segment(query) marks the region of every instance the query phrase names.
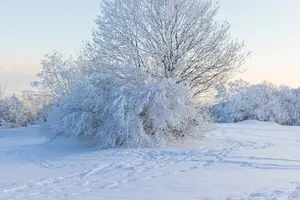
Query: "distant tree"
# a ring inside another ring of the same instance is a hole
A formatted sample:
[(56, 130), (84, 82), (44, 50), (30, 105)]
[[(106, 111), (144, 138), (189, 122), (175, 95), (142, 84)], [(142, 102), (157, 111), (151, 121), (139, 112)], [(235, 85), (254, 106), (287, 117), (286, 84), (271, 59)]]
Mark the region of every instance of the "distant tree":
[(292, 89), (286, 86), (277, 87), (270, 83), (264, 82), (260, 84), (251, 85), (243, 81), (236, 81), (222, 87), (217, 91), (219, 92), (217, 96), (219, 104), (212, 106), (211, 110), (215, 120), (218, 122), (234, 122), (252, 119), (262, 121), (270, 121), (285, 125), (300, 125), (300, 96), (299, 89)]
[(0, 99), (0, 127), (5, 127), (9, 128), (18, 127), (22, 127), (26, 126), (31, 123), (32, 123), (38, 119), (41, 113), (44, 102), (39, 96), (33, 96), (31, 93), (27, 92), (23, 92), (22, 96), (18, 96), (14, 94), (10, 96), (6, 95), (4, 98)]
[(174, 77), (179, 78), (177, 82), (187, 82), (194, 90), (194, 94), (197, 95), (204, 92), (228, 79), (244, 62), (248, 54), (244, 49), (244, 44), (238, 41), (232, 40), (229, 33), (230, 26), (228, 22), (218, 23), (215, 19), (219, 6), (210, 0), (103, 0), (101, 5), (102, 11), (95, 21), (97, 28), (93, 32), (93, 40), (85, 46), (85, 54), (91, 63), (90, 70), (98, 70), (99, 66), (104, 63), (129, 63), (137, 67), (143, 68), (152, 74), (158, 77)]
[(48, 92), (48, 95), (59, 96), (67, 96), (70, 94), (70, 90), (71, 86), (76, 80), (75, 75), (76, 77), (76, 73), (74, 70), (75, 61), (70, 56), (67, 60), (63, 60), (61, 53), (57, 52), (58, 51), (54, 51), (50, 53), (45, 55), (45, 57), (41, 62), (41, 64), (43, 68), (43, 70), (39, 73), (37, 75), (40, 79), (40, 81), (33, 82), (32, 85), (37, 87), (41, 87)]
[(8, 119), (7, 121), (13, 124), (17, 124), (17, 119), (21, 113), (21, 108), (22, 110), (23, 105), (20, 99), (14, 94), (10, 97), (6, 99), (9, 110), (9, 114)]
[(5, 123), (8, 118), (9, 114), (9, 108), (6, 101), (4, 99), (0, 99), (0, 121), (1, 125), (0, 126), (4, 126)]
[(7, 86), (6, 84), (4, 85), (0, 84), (0, 100), (4, 98), (4, 96)]

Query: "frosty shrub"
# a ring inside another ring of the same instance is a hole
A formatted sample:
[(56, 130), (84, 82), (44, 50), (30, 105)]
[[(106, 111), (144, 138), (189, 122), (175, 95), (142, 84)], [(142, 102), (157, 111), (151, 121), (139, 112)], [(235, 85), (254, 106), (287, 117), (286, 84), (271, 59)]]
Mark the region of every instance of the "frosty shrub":
[(266, 83), (251, 85), (242, 81), (237, 81), (229, 84), (227, 87), (221, 86), (217, 88), (218, 92), (217, 96), (219, 103), (211, 107), (211, 111), (214, 118), (218, 122), (236, 122), (251, 119), (262, 121), (269, 121), (284, 125), (300, 125), (300, 89), (292, 89), (285, 86), (277, 87), (269, 83)]
[(179, 83), (174, 79), (157, 79), (140, 68), (125, 66), (108, 66), (102, 68), (101, 72), (85, 81), (80, 82), (71, 89), (70, 97), (60, 100), (58, 104), (54, 107), (47, 121), (44, 125), (45, 129), (56, 136), (60, 135), (65, 136), (77, 136), (78, 138), (90, 140), (102, 148), (125, 147), (150, 147), (163, 146), (188, 137), (200, 137), (205, 127), (206, 115), (200, 111), (193, 99), (193, 91), (183, 83)]
[(18, 97), (14, 94), (11, 96), (7, 96), (1, 99), (0, 100), (0, 127), (11, 128), (25, 127), (26, 126), (34, 121), (37, 117), (37, 111), (31, 108), (29, 102), (27, 102), (23, 99)]

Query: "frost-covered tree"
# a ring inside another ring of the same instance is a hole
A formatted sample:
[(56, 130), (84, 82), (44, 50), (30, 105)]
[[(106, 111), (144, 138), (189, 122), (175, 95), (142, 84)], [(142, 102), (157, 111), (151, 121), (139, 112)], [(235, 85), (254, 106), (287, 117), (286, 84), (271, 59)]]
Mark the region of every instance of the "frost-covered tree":
[(28, 90), (24, 90), (26, 91), (22, 91), (22, 95), (21, 97), (23, 104), (23, 109), (26, 114), (28, 121), (33, 122), (41, 119), (43, 114), (42, 112), (44, 106), (51, 106), (51, 104), (54, 100), (53, 97), (48, 94), (44, 92), (38, 91)]
[(8, 110), (7, 102), (5, 101), (4, 96), (6, 88), (6, 84), (5, 86), (0, 84), (0, 128), (5, 126), (6, 124), (5, 117), (8, 116), (9, 113)]
[(250, 83), (242, 80), (240, 79), (241, 80), (232, 81), (234, 82), (229, 82), (228, 85), (221, 84), (216, 86), (216, 88), (215, 88), (217, 93), (216, 96), (216, 98), (219, 103), (228, 101), (229, 99), (238, 94), (244, 91), (249, 87)]
[(56, 51), (46, 54), (44, 59), (41, 62), (42, 68), (43, 68), (41, 72), (36, 75), (41, 80), (31, 83), (37, 87), (42, 87), (43, 90), (47, 90), (48, 95), (57, 96), (68, 96), (70, 93), (70, 89), (72, 85), (77, 81), (78, 72), (76, 70), (75, 65), (75, 61), (70, 56), (67, 60), (63, 60), (62, 54)]
[(285, 125), (300, 125), (300, 100), (299, 89), (292, 89), (285, 86), (277, 87), (270, 83), (265, 82), (261, 84), (250, 85), (242, 81), (237, 81), (221, 87), (219, 88), (217, 98), (219, 99), (219, 103), (211, 107), (211, 111), (214, 118), (217, 122), (235, 122), (250, 119), (265, 121), (270, 121)]
[(20, 99), (14, 94), (12, 96), (7, 99), (7, 103), (9, 110), (9, 114), (8, 118), (10, 123), (17, 124), (17, 119), (19, 116), (21, 112), (21, 109), (23, 105)]
[(178, 83), (183, 82), (188, 83), (190, 87), (194, 89), (194, 95), (202, 93), (224, 81), (243, 64), (248, 54), (244, 52), (244, 44), (236, 40), (232, 40), (229, 33), (230, 27), (228, 22), (219, 23), (215, 19), (219, 6), (210, 0), (103, 0), (101, 4), (101, 13), (95, 20), (97, 27), (93, 32), (93, 41), (86, 44), (85, 53), (91, 63), (88, 70), (96, 72), (103, 63), (121, 64), (128, 63), (137, 67), (143, 68), (152, 74), (158, 77), (176, 78)]
[(30, 100), (29, 96), (25, 97), (24, 95), (18, 97), (18, 96), (14, 94), (10, 96), (6, 95), (4, 98), (0, 99), (0, 127), (12, 128), (17, 127), (22, 127), (34, 122), (36, 120), (37, 120), (40, 113), (40, 110), (35, 102)]
[(2, 98), (1, 100), (0, 98), (0, 128), (6, 126), (7, 115), (8, 117), (9, 115), (9, 109), (6, 101)]
[(280, 120), (283, 124), (294, 125), (300, 125), (300, 89), (291, 89), (285, 86), (281, 86), (279, 89), (279, 91), (277, 93), (277, 97), (278, 99), (281, 103), (281, 107), (285, 112), (280, 113), (281, 118)]
[(15, 127), (22, 126), (26, 123), (24, 118), (23, 105), (20, 99), (13, 94), (12, 96), (3, 98), (4, 99), (0, 100), (0, 116), (1, 124), (4, 124), (5, 122), (5, 126), (10, 127)]
[(0, 100), (4, 98), (4, 96), (6, 89), (6, 85), (4, 85), (0, 84)]
[(41, 79), (40, 83), (54, 94), (55, 100), (52, 108), (47, 113), (47, 119), (44, 127), (46, 132), (56, 135), (75, 136), (81, 138), (90, 138), (103, 148), (112, 147), (147, 147), (168, 144), (178, 139), (201, 135), (206, 119), (203, 112), (195, 101), (195, 97), (224, 82), (243, 64), (248, 54), (244, 49), (244, 43), (231, 39), (229, 32), (230, 27), (228, 22), (217, 22), (215, 18), (219, 7), (210, 0), (103, 0), (101, 4), (101, 13), (95, 20), (97, 27), (93, 32), (93, 40), (85, 45), (83, 57), (74, 62), (69, 60), (65, 63), (59, 53), (49, 54), (43, 62), (43, 72), (38, 75)]

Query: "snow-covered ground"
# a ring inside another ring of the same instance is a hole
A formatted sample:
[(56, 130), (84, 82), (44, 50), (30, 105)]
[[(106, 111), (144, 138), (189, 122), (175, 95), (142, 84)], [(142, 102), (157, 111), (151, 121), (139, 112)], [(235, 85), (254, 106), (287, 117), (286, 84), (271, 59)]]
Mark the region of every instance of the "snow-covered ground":
[(203, 140), (198, 142), (192, 141), (182, 145), (160, 149), (118, 149), (100, 150), (69, 140), (58, 140), (51, 142), (40, 136), (38, 127), (7, 130), (0, 130), (0, 200), (39, 200), (43, 199), (54, 200), (70, 199), (75, 200), (106, 200), (110, 199), (119, 200), (142, 200), (153, 199), (157, 200), (224, 199), (228, 200), (239, 199), (260, 199), (264, 200), (273, 199), (300, 199), (300, 127), (291, 127), (253, 121), (247, 121), (236, 124), (222, 124), (216, 125), (216, 130), (207, 135)]

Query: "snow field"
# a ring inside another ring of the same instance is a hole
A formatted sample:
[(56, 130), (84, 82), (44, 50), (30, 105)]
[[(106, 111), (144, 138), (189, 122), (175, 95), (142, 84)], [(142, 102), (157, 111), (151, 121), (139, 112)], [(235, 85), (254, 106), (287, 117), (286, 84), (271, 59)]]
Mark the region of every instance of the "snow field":
[(86, 199), (90, 200), (99, 199), (188, 199), (222, 199), (226, 200), (241, 199), (266, 199), (291, 200), (300, 199), (300, 160), (299, 156), (300, 144), (300, 127), (291, 127), (253, 121), (247, 121), (242, 123), (232, 124), (216, 124), (215, 130), (209, 133), (200, 141), (189, 141), (185, 143), (167, 148), (153, 149), (113, 149), (101, 150), (73, 140), (58, 139), (51, 142), (39, 134), (39, 127), (5, 130), (0, 130), (0, 200), (17, 199), (39, 200), (44, 199)]

